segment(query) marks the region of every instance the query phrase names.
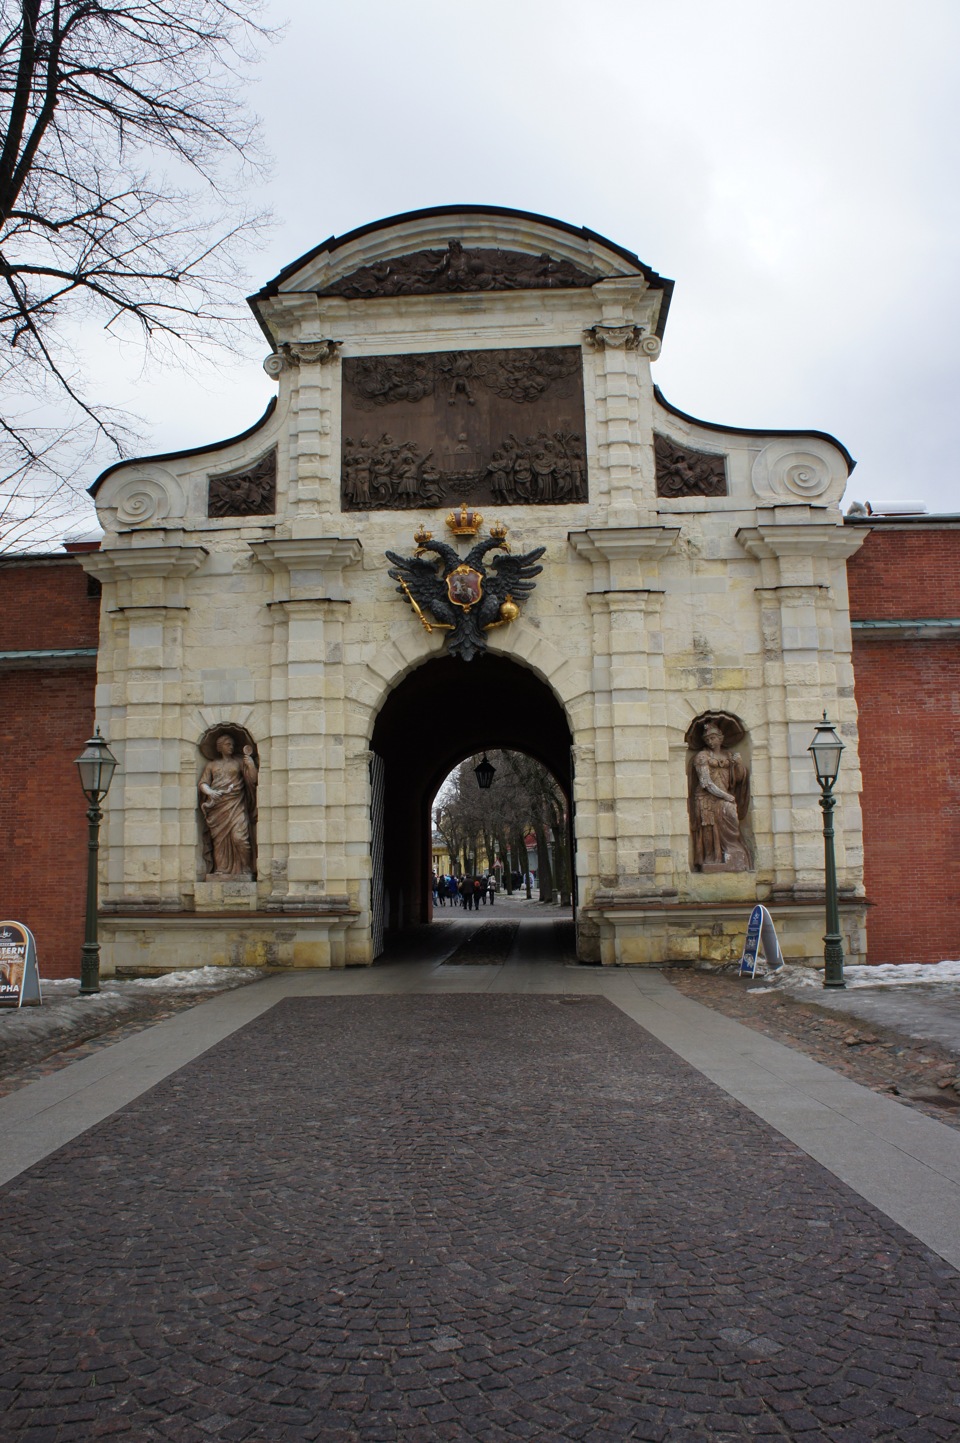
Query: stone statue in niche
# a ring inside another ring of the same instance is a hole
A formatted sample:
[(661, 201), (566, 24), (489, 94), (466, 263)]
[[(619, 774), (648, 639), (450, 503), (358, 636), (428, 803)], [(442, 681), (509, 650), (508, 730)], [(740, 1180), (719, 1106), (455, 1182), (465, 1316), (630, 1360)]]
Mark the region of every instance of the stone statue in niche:
[(255, 746), (243, 728), (214, 728), (201, 740), (200, 750), (208, 759), (199, 779), (198, 793), (202, 824), (203, 853), (207, 879), (256, 879), (256, 843), (258, 764)]
[(208, 516), (216, 518), (251, 515), (271, 515), (275, 513), (276, 500), (277, 456), (274, 448), (249, 468), (226, 475), (209, 477)]
[(656, 469), (657, 495), (666, 498), (727, 496), (727, 488), (724, 456), (714, 453), (701, 452), (681, 445), (656, 432), (654, 438)]
[(688, 765), (688, 789), (690, 822), (693, 846), (693, 870), (705, 873), (750, 871), (752, 863), (741, 825), (746, 816), (750, 797), (749, 772), (739, 753), (729, 749), (745, 735), (738, 718), (725, 713), (709, 713), (696, 719), (686, 734), (687, 743), (694, 751)]

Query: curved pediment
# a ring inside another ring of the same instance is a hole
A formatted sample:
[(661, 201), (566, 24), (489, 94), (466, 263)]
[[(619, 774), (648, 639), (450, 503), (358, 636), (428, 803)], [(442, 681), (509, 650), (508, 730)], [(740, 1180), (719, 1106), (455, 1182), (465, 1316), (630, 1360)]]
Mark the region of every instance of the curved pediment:
[(667, 293), (660, 311), (663, 318), (672, 284), (643, 264), (636, 255), (586, 228), (523, 211), (481, 206), (451, 206), (411, 212), (377, 221), (338, 237), (332, 237), (285, 268), (249, 301), (259, 316), (259, 303), (277, 295), (306, 292), (352, 300), (414, 295), (492, 291), (584, 288), (614, 277), (636, 277)]

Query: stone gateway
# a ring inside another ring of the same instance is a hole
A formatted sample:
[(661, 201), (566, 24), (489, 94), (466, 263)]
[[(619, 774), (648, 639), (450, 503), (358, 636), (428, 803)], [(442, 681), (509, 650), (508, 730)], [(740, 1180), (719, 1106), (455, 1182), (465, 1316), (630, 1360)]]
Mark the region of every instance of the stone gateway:
[(786, 958), (815, 965), (822, 960), (823, 847), (818, 791), (806, 746), (825, 707), (846, 743), (837, 848), (845, 955), (862, 960), (866, 920), (847, 562), (867, 533), (844, 524), (838, 505), (853, 461), (840, 443), (822, 432), (749, 431), (696, 420), (666, 401), (652, 382), (673, 286), (625, 249), (587, 230), (523, 212), (466, 206), (408, 213), (329, 240), (286, 268), (250, 301), (271, 348), (264, 366), (280, 394), (245, 434), (195, 450), (112, 465), (92, 488), (106, 538), (81, 563), (103, 586), (96, 714), (121, 759), (102, 837), (104, 967), (220, 963), (337, 967), (372, 962), (387, 931), (429, 917), (431, 802), (443, 775), (464, 756), (488, 746), (528, 751), (549, 767), (570, 798), (578, 956), (609, 965), (738, 957), (748, 913), (758, 900), (774, 910)]

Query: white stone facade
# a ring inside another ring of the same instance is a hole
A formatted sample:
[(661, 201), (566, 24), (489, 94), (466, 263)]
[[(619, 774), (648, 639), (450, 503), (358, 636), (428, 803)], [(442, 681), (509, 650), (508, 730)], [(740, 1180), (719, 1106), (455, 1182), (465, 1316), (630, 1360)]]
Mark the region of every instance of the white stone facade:
[[(106, 541), (83, 562), (104, 584), (96, 716), (122, 762), (107, 803), (101, 893), (105, 967), (220, 962), (336, 967), (372, 961), (370, 746), (378, 711), (399, 681), (444, 650), (442, 633), (426, 634), (387, 576), (386, 549), (410, 553), (417, 524), (442, 532), (443, 511), (340, 510), (341, 360), (350, 356), (554, 346), (582, 347), (589, 500), (571, 505), (483, 507), (488, 522), (505, 522), (515, 551), (546, 545), (538, 586), (515, 623), (489, 632), (489, 648), (536, 672), (564, 709), (573, 743), (579, 946), (584, 959), (637, 964), (738, 955), (748, 908), (758, 898), (771, 906), (787, 959), (811, 963), (822, 957), (823, 845), (818, 791), (806, 747), (825, 707), (847, 744), (837, 814), (837, 861), (847, 959), (863, 956), (863, 861), (846, 559), (862, 538), (842, 526), (839, 504), (850, 461), (839, 444), (820, 434), (750, 433), (700, 423), (666, 406), (652, 384), (667, 289), (624, 252), (588, 233), (515, 212), (469, 210), (404, 216), (319, 248), (253, 299), (274, 347), (266, 365), (280, 390), (275, 407), (244, 436), (200, 451), (113, 466), (94, 489)], [(318, 295), (332, 280), (384, 259), (446, 245), (448, 240), (564, 259), (603, 278), (587, 287), (345, 299)], [(694, 717), (713, 710), (736, 714), (747, 731), (742, 749), (751, 769), (753, 872), (708, 875), (692, 871), (685, 735)], [(197, 817), (198, 740), (219, 723), (246, 728), (260, 749), (259, 856), (256, 882), (204, 882)], [(654, 434), (726, 459), (727, 496), (657, 497)], [(208, 480), (252, 464), (277, 447), (276, 514), (208, 518)]]

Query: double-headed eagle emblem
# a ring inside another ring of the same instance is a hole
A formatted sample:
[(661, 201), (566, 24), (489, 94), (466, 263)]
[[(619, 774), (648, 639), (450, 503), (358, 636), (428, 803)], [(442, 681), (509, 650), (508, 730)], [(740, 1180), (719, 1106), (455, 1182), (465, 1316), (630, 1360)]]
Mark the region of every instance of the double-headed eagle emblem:
[[(505, 525), (491, 527), (490, 536), (474, 545), (463, 560), (450, 544), (435, 540), (422, 526), (414, 538), (418, 550), (412, 558), (386, 551), (387, 559), (395, 564), (388, 574), (399, 583), (397, 590), (408, 600), (427, 631), (448, 630), (448, 650), (468, 661), (486, 649), (486, 631), (517, 619), (520, 603), (530, 595), (543, 568), (535, 564), (546, 550), (542, 546), (522, 555), (509, 554)], [(465, 505), (446, 519), (455, 536), (475, 536), (484, 518)], [(492, 549), (506, 553), (494, 558), (489, 568), (483, 560)], [(430, 621), (424, 612), (429, 612), (436, 620)], [(425, 553), (433, 553), (433, 559), (426, 559)]]

